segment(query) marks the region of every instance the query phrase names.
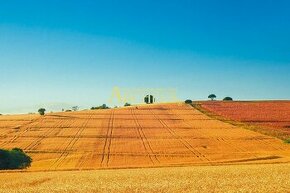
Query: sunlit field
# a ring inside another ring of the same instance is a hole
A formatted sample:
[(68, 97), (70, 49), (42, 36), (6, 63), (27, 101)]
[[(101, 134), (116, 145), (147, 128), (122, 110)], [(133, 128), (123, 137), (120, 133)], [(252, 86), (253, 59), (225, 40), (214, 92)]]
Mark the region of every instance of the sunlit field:
[(64, 192), (209, 192), (213, 191), (222, 192), (239, 192), (254, 190), (258, 192), (285, 192), (289, 186), (290, 161), (290, 146), (279, 139), (233, 125), (210, 117), (190, 105), (182, 103), (172, 103), (170, 104), (142, 105), (113, 109), (56, 113), (50, 113), (43, 116), (37, 115), (24, 115), (0, 116), (0, 148), (9, 149), (16, 147), (22, 148), (33, 159), (32, 166), (25, 170), (4, 170), (0, 172), (1, 183), (0, 192)]
[(172, 193), (181, 192), (250, 192), (273, 193), (288, 192), (290, 184), (290, 164), (273, 164), (257, 165), (208, 166), (177, 167), (155, 168), (131, 169), (109, 170), (79, 171), (32, 172), (16, 173), (0, 173), (1, 184), (0, 185), (0, 192), (41, 192), (45, 193), (56, 192), (108, 192), (154, 192), (159, 193), (172, 192)]
[(48, 114), (44, 116), (29, 115), (11, 116), (1, 116), (0, 121), (0, 148), (8, 149), (19, 147), (32, 157), (33, 161), (30, 171), (64, 170), (75, 170), (109, 168), (127, 168), (202, 165), (214, 165), (240, 163), (281, 163), (289, 161), (289, 145), (284, 144), (281, 140), (258, 133), (240, 128), (209, 117), (203, 114), (189, 105), (178, 103), (174, 104), (151, 105), (115, 109)]

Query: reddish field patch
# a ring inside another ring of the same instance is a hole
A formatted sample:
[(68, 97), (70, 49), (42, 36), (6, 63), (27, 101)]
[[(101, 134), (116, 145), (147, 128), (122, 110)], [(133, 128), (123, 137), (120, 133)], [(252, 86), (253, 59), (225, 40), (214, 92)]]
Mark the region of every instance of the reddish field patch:
[(267, 130), (276, 132), (276, 134), (283, 138), (290, 138), (290, 101), (262, 101), (242, 102), (236, 101), (232, 102), (214, 101), (208, 101), (206, 102), (202, 102), (201, 105), (204, 109), (231, 120), (252, 124), (258, 126)]

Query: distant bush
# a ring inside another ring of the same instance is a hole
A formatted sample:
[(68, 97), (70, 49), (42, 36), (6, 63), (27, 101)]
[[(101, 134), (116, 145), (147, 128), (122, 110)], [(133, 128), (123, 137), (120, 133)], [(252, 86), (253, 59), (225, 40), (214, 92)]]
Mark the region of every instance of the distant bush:
[(72, 110), (65, 110), (65, 112), (72, 112)]
[(92, 107), (91, 110), (104, 109), (109, 109), (109, 107), (105, 104), (102, 105), (97, 107)]
[(290, 144), (290, 138), (286, 139), (283, 141), (288, 144)]
[(74, 111), (78, 111), (79, 109), (79, 107), (77, 106), (73, 106), (72, 109)]
[(46, 110), (45, 108), (40, 108), (38, 111), (40, 115), (44, 115)]
[(185, 101), (186, 104), (191, 104), (192, 102), (192, 100), (188, 99), (186, 100)]
[(129, 103), (125, 103), (124, 106), (126, 107), (127, 106), (131, 106), (131, 104)]
[(9, 169), (23, 169), (29, 167), (30, 167), (32, 161), (31, 157), (30, 157), (24, 153), (22, 149), (18, 148), (13, 148), (12, 150), (8, 150), (0, 149), (0, 170)]
[(232, 101), (234, 100), (230, 97), (226, 97), (222, 100), (225, 101)]

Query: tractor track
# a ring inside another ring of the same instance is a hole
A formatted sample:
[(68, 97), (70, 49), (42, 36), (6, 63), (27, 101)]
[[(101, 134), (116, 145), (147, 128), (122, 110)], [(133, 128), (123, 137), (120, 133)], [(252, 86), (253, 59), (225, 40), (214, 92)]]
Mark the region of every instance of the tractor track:
[(61, 166), (62, 163), (70, 153), (69, 153), (73, 148), (75, 144), (80, 138), (79, 136), (80, 136), (82, 132), (86, 129), (86, 125), (87, 125), (90, 119), (90, 115), (83, 123), (75, 135), (70, 141), (66, 147), (61, 153), (61, 154), (57, 160), (52, 164), (50, 168), (54, 168), (55, 169)]
[[(63, 120), (58, 120), (58, 121), (53, 128), (52, 126), (49, 131), (45, 132), (45, 135), (40, 136), (42, 137), (36, 138), (38, 139), (34, 141), (30, 144), (23, 149), (25, 150), (34, 150), (36, 146), (37, 147), (39, 144), (40, 146), (41, 141), (44, 139), (49, 137), (55, 130), (59, 130), (60, 132), (61, 128), (61, 125), (64, 123)], [(65, 120), (66, 123), (69, 120)]]
[[(224, 137), (219, 137), (214, 139), (220, 142), (222, 142), (230, 146), (236, 150), (240, 152), (247, 152), (248, 150), (240, 145), (239, 146), (235, 145), (230, 142), (228, 141), (230, 140), (225, 140)], [(286, 150), (282, 148), (281, 147), (279, 148), (276, 147), (272, 144), (261, 139), (254, 139), (254, 140), (259, 142), (267, 146), (269, 146), (276, 150)], [(203, 113), (194, 107), (193, 107), (195, 110), (199, 112), (208, 117), (209, 117), (209, 116)], [(217, 120), (215, 121), (221, 121), (219, 120), (215, 119)], [(234, 127), (237, 127), (233, 125), (231, 125)], [(186, 124), (190, 125), (187, 123), (186, 123)], [(256, 157), (255, 155), (254, 157)]]
[(7, 145), (5, 144), (13, 143), (15, 141), (24, 134), (29, 131), (32, 127), (30, 127), (28, 126), (36, 122), (40, 123), (40, 122), (44, 120), (44, 118), (43, 117), (45, 116), (41, 117), (40, 117), (36, 119), (32, 120), (29, 122), (22, 125), (13, 127), (12, 129), (19, 129), (19, 131), (22, 127), (26, 127), (26, 129), (20, 133), (15, 133), (17, 134), (13, 135), (12, 139), (8, 140), (5, 141), (0, 144), (0, 146)]
[(180, 136), (172, 129), (162, 120), (152, 111), (154, 110), (149, 109), (150, 111), (158, 121), (162, 124), (163, 128), (165, 128), (168, 132), (182, 143), (184, 147), (187, 147), (185, 148), (191, 152), (191, 153), (202, 161), (205, 161), (210, 162), (210, 160), (204, 155), (195, 149), (188, 141), (184, 139)]
[[(212, 139), (218, 141), (219, 143), (223, 143), (226, 144), (236, 150), (241, 153), (247, 152), (248, 151), (244, 148), (236, 145), (234, 145), (228, 141), (223, 138), (225, 137), (213, 137), (208, 139)], [(181, 118), (179, 114), (176, 113), (177, 116), (181, 119), (182, 119), (183, 123), (188, 126), (192, 128), (194, 128), (194, 125), (191, 124), (187, 122), (182, 118)], [(206, 137), (207, 136), (203, 133), (195, 129), (195, 131), (199, 133), (200, 136)], [(203, 115), (208, 116), (206, 115), (194, 108), (196, 110), (202, 114), (200, 115)], [(192, 111), (192, 109), (188, 109), (191, 111)], [(214, 119), (210, 119), (210, 120), (214, 120), (215, 121)], [(192, 119), (195, 120), (197, 119)]]
[(154, 166), (155, 164), (156, 166), (156, 162), (159, 163), (160, 163), (160, 162), (158, 158), (154, 152), (145, 134), (143, 130), (142, 130), (143, 128), (138, 121), (138, 119), (136, 115), (134, 110), (132, 109), (131, 108), (131, 112), (134, 119), (135, 125), (136, 123), (138, 133), (140, 138), (142, 141), (143, 146), (149, 157), (149, 158)]
[(111, 110), (110, 116), (109, 118), (108, 127), (106, 135), (105, 142), (103, 149), (102, 157), (100, 165), (102, 167), (108, 167), (110, 158), (111, 145), (112, 141), (112, 137), (114, 125), (114, 110)]

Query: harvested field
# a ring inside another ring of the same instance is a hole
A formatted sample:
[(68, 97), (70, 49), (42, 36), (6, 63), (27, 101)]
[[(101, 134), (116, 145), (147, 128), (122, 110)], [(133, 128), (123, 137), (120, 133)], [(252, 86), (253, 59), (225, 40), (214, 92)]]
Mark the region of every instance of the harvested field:
[(0, 185), (0, 192), (24, 192), (31, 193), (39, 192), (43, 193), (60, 192), (100, 192), (104, 193), (108, 192), (112, 193), (119, 192), (162, 192), (170, 192), (174, 193), (179, 192), (220, 192), (224, 193), (229, 192), (259, 192), (263, 193), (288, 192), (290, 184), (290, 164), (266, 164), (264, 165), (242, 165), (220, 166), (201, 166), (181, 167), (159, 168), (126, 169), (110, 170), (80, 171), (65, 171), (43, 172), (0, 173), (1, 184)]
[(243, 102), (235, 101), (231, 102), (215, 101), (209, 101), (205, 102), (201, 102), (201, 105), (204, 109), (231, 120), (237, 121), (257, 126), (264, 129), (265, 132), (276, 137), (284, 139), (290, 138), (290, 101), (263, 101)]
[(58, 113), (48, 114), (44, 116), (33, 115), (1, 116), (0, 125), (0, 148), (8, 148), (18, 147), (24, 149), (33, 159), (32, 167), (27, 170), (31, 171), (68, 170), (85, 170), (107, 168), (133, 168), (179, 166), (200, 165), (214, 165), (256, 163), (288, 163), (290, 159), (290, 147), (278, 139), (245, 129), (211, 118), (188, 105), (177, 104), (164, 104), (148, 105), (115, 109)]

